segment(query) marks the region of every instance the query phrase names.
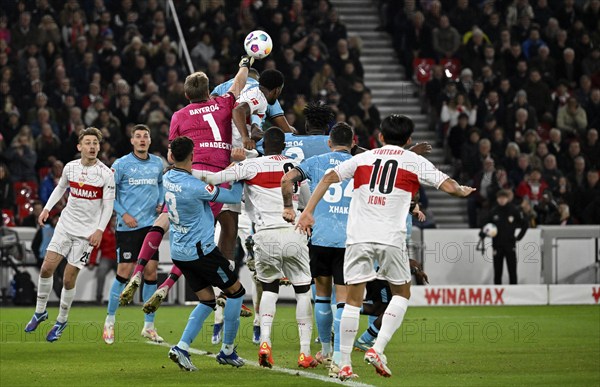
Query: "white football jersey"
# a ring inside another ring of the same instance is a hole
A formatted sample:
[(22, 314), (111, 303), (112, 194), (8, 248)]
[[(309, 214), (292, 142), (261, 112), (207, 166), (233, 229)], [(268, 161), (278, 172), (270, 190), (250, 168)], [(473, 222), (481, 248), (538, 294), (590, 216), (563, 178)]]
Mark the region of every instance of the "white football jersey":
[[(100, 225), (101, 217), (104, 206), (109, 206), (112, 211), (115, 194), (114, 172), (99, 160), (92, 166), (84, 166), (79, 159), (70, 162), (65, 165), (62, 175), (55, 189), (62, 196), (66, 190), (70, 190), (66, 207), (61, 213), (57, 226), (71, 235), (87, 238), (98, 229), (104, 230), (106, 224)], [(45, 207), (49, 212), (55, 204), (49, 200)]]
[[(286, 172), (300, 164), (295, 160), (283, 155), (272, 155), (245, 160), (221, 172), (207, 174), (207, 182), (211, 184), (219, 184), (223, 182), (244, 181), (245, 208), (251, 221), (255, 224), (256, 231), (264, 229), (287, 227), (293, 227), (293, 225), (285, 221), (282, 216), (283, 208), (283, 199), (281, 191), (281, 179)], [(310, 194), (308, 185), (299, 183), (293, 195), (293, 206), (297, 211), (300, 195), (305, 202)]]
[[(245, 88), (241, 92), (236, 102), (238, 105), (245, 102), (249, 105), (251, 111), (250, 115), (256, 114), (261, 120), (265, 117), (268, 104), (267, 100), (260, 88), (258, 84), (247, 84)], [(234, 148), (239, 148), (243, 147), (241, 136), (234, 122), (232, 120), (232, 144)], [(250, 126), (248, 122), (247, 127), (250, 133)]]
[(418, 190), (421, 183), (438, 188), (449, 177), (439, 170), (428, 160), (410, 151), (397, 146), (387, 145), (384, 147), (359, 154), (345, 161), (334, 169), (342, 180), (354, 178), (354, 193), (350, 204), (347, 231), (347, 245), (358, 243), (378, 243), (402, 247), (406, 238), (406, 220), (409, 210), (411, 199)]

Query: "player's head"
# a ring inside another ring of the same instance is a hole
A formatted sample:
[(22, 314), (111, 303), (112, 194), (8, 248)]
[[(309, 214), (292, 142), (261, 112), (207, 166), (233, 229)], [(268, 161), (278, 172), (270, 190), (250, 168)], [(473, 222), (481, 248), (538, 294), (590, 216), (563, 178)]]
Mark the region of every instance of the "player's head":
[(509, 191), (505, 189), (501, 189), (496, 193), (496, 197), (498, 205), (503, 206), (504, 206), (510, 201), (510, 197), (511, 195)]
[(269, 104), (273, 104), (277, 99), (281, 93), (284, 85), (284, 77), (282, 73), (277, 70), (269, 69), (265, 70), (260, 74), (259, 83), (262, 88), (266, 98)]
[(280, 128), (273, 126), (268, 129), (264, 132), (263, 139), (263, 144), (265, 155), (272, 155), (281, 154), (285, 147), (285, 134)]
[(149, 127), (143, 124), (138, 124), (133, 127), (131, 134), (131, 138), (130, 141), (133, 147), (135, 153), (142, 154), (147, 154), (148, 150), (151, 143), (151, 136)]
[(89, 127), (80, 132), (78, 139), (78, 143), (77, 148), (81, 155), (82, 159), (85, 159), (89, 161), (96, 159), (98, 153), (100, 149), (100, 144), (102, 140), (102, 135), (100, 130), (94, 127)]
[(248, 78), (251, 78), (258, 81), (260, 77), (259, 71), (254, 68), (249, 68), (248, 74)]
[(354, 134), (353, 130), (351, 126), (344, 122), (337, 122), (332, 128), (329, 134), (329, 138), (328, 143), (331, 148), (345, 148), (349, 149), (353, 147), (354, 143)]
[(184, 85), (184, 91), (186, 98), (192, 102), (197, 102), (207, 100), (209, 96), (209, 80), (207, 76), (204, 72), (196, 72), (186, 77)]
[(172, 158), (175, 163), (182, 163), (191, 162), (194, 146), (194, 142), (190, 138), (185, 136), (175, 138), (170, 145), (170, 154)]
[(329, 123), (335, 119), (335, 114), (331, 107), (320, 102), (309, 102), (305, 107), (303, 111), (305, 119), (305, 123), (306, 131), (309, 132), (325, 134), (329, 126)]
[(408, 117), (404, 115), (392, 114), (384, 119), (381, 124), (380, 141), (386, 144), (399, 146), (403, 147), (409, 143), (412, 134), (414, 130), (414, 122)]

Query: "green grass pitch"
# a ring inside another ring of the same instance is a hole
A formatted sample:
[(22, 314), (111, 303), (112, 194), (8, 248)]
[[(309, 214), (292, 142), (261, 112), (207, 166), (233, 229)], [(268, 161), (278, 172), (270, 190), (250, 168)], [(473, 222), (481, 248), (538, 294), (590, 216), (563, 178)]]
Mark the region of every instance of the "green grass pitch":
[[(361, 352), (353, 352), (354, 370), (360, 377), (357, 382), (380, 386), (600, 386), (600, 306), (502, 307), (451, 307), (409, 308), (402, 327), (388, 346), (386, 352), (393, 377), (388, 379), (380, 378), (369, 365), (363, 364)], [(167, 358), (168, 347), (149, 345), (139, 336), (144, 318), (138, 306), (120, 308), (117, 315), (116, 342), (111, 346), (104, 344), (101, 333), (106, 308), (75, 306), (71, 311), (69, 325), (59, 342), (47, 343), (45, 337), (53, 322), (45, 321), (34, 334), (26, 334), (22, 331), (34, 308), (0, 308), (0, 386), (274, 386), (329, 385), (327, 381), (307, 378), (305, 374), (297, 375), (298, 335), (292, 306), (280, 305), (275, 318), (273, 345), (275, 365), (293, 370), (291, 374), (248, 366), (238, 369), (220, 365), (210, 356), (193, 355), (192, 359), (201, 371), (194, 373), (183, 372)], [(158, 311), (156, 327), (168, 343), (177, 343), (192, 307), (163, 307)], [(239, 355), (256, 363), (257, 347), (251, 343), (252, 319), (243, 317), (237, 341)], [(192, 347), (209, 352), (217, 352), (219, 347), (210, 343), (212, 315)], [(317, 368), (306, 372), (326, 376), (325, 368)], [(51, 321), (56, 317), (57, 307), (49, 308)], [(361, 329), (366, 326), (366, 317), (361, 318)], [(313, 344), (313, 355), (321, 346)]]

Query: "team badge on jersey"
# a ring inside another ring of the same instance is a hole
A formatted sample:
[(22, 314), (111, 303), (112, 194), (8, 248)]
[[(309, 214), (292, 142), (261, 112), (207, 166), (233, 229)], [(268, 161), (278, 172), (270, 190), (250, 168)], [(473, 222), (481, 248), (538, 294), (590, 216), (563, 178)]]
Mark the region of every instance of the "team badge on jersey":
[(213, 194), (214, 194), (216, 189), (215, 186), (211, 185), (206, 185), (205, 189), (208, 193), (212, 195)]

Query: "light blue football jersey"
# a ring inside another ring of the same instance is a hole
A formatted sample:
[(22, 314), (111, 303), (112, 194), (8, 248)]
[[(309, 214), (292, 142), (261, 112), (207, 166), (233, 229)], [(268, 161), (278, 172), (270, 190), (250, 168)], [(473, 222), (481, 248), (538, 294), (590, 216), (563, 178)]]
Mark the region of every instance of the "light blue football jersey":
[[(114, 175), (116, 191), (116, 198), (114, 204), (114, 209), (118, 215), (116, 231), (131, 231), (142, 228), (152, 226), (157, 217), (156, 207), (164, 202), (162, 181), (163, 177), (163, 164), (161, 158), (150, 154), (146, 160), (136, 157), (133, 152), (118, 159), (113, 163), (112, 168)], [(126, 225), (121, 217), (126, 213), (137, 219), (137, 227), (131, 228)]]
[[(311, 244), (326, 247), (344, 248), (346, 243), (346, 227), (348, 219), (348, 213), (353, 190), (353, 180), (349, 179), (338, 183), (332, 184), (321, 200), (317, 205), (314, 211), (315, 224), (312, 231)], [(300, 172), (304, 180), (309, 179), (311, 191), (312, 193), (324, 175), (338, 165), (353, 157), (349, 152), (339, 151), (335, 151), (312, 157), (304, 160), (297, 168)]]
[[(283, 110), (278, 100), (277, 100), (272, 104), (267, 105), (266, 116), (269, 118), (280, 116), (284, 114)], [(226, 93), (230, 88), (233, 83), (233, 79), (231, 79), (215, 87), (211, 93), (211, 95), (222, 95)], [(251, 85), (251, 87), (259, 87), (259, 82), (252, 78), (248, 77), (246, 85)], [(252, 123), (255, 123), (261, 127), (264, 120), (265, 119), (261, 119), (254, 115), (252, 117)]]
[[(327, 135), (298, 135), (291, 133), (285, 133), (285, 148), (282, 154), (298, 161), (302, 161), (311, 157), (331, 152), (331, 150), (328, 144), (329, 136)], [(256, 145), (257, 151), (264, 155), (263, 140), (260, 140)]]
[(208, 202), (215, 201), (226, 203), (237, 203), (241, 202), (242, 184), (238, 183), (233, 184), (232, 189), (227, 190), (207, 184), (192, 176), (188, 171), (174, 168), (164, 175), (165, 201), (167, 206), (170, 224), (170, 248), (172, 259), (183, 261), (190, 261), (198, 259), (197, 244), (199, 243), (204, 255), (209, 254), (215, 247), (214, 235), (215, 231), (213, 215)]

